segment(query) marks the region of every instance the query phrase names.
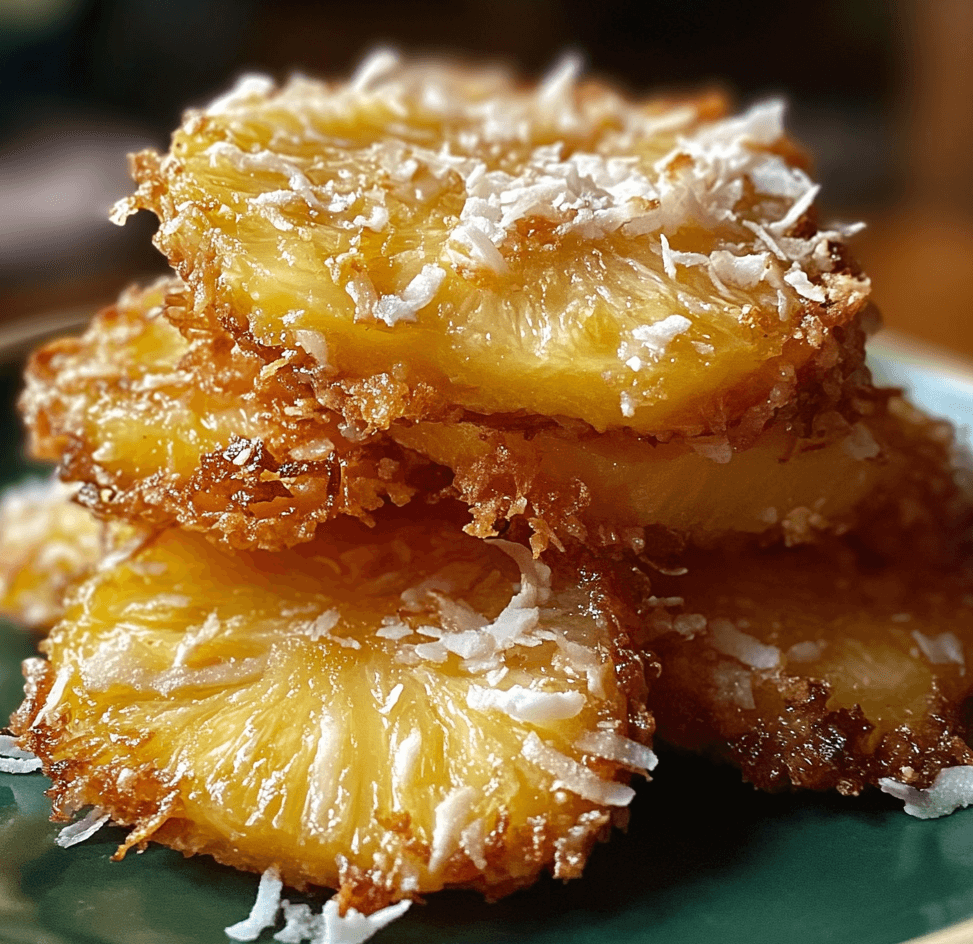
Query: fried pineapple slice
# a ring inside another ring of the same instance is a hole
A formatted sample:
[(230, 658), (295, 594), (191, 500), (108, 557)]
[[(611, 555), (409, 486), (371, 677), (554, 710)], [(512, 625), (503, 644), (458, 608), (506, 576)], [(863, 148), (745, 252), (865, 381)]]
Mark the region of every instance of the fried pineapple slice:
[(782, 128), (782, 106), (772, 102), (730, 119), (717, 99), (632, 101), (597, 83), (577, 84), (577, 63), (567, 60), (539, 86), (527, 88), (507, 73), (401, 61), (379, 52), (344, 85), (295, 78), (279, 89), (266, 79), (251, 76), (206, 110), (188, 113), (166, 156), (147, 150), (132, 161), (139, 191), (116, 208), (115, 222), (142, 208), (160, 217), (156, 243), (193, 290), (190, 324), (217, 318), (246, 346), (309, 354), (323, 378), (365, 382), (392, 377), (417, 396), (436, 390), (448, 404), (479, 414), (571, 418), (602, 430), (628, 427), (642, 434), (722, 435), (747, 442), (802, 389), (825, 402), (862, 360), (859, 346), (843, 344), (842, 328), (853, 325), (866, 302), (868, 283), (845, 258), (845, 230), (818, 228), (813, 204), (817, 191)]
[(185, 288), (177, 279), (164, 279), (144, 290), (129, 289), (115, 306), (100, 313), (83, 337), (55, 340), (33, 356), (27, 371), (27, 386), (21, 402), (34, 456), (44, 460), (60, 460), (63, 477), (83, 483), (78, 499), (104, 518), (124, 517), (161, 527), (177, 521), (181, 526), (209, 531), (232, 546), (278, 549), (310, 538), (319, 523), (338, 513), (365, 518), (388, 499), (401, 505), (414, 494), (420, 469), (429, 464), (390, 442), (381, 447), (345, 439), (340, 415), (302, 394), (294, 365), (286, 375), (260, 357), (241, 350), (224, 332), (205, 332), (188, 341), (162, 313), (177, 321), (187, 302)]
[(63, 816), (91, 804), (133, 829), (119, 852), (148, 838), (252, 871), (276, 867), (287, 884), (337, 886), (343, 903), (364, 912), (447, 886), (475, 886), (494, 898), (533, 881), (544, 868), (565, 879), (579, 874), (590, 847), (632, 797), (628, 772), (653, 766), (643, 663), (625, 644), (632, 618), (607, 573), (592, 560), (560, 558), (554, 574), (518, 543), (481, 541), (463, 534), (453, 517), (409, 516), (410, 509), (383, 513), (373, 531), (350, 518), (330, 524), (315, 541), (280, 554), (232, 552), (180, 529), (165, 530), (124, 561), (101, 569), (82, 587), (44, 647), (49, 659), (28, 664), (28, 695), (11, 725), (53, 778), (54, 813)]
[(28, 481), (7, 489), (0, 498), (0, 615), (35, 629), (48, 629), (62, 616), (67, 591), (83, 580), (111, 550), (116, 550), (137, 537), (138, 529), (124, 522), (102, 522), (72, 500), (76, 488), (51, 479)]
[[(243, 350), (220, 328), (196, 328), (187, 339), (174, 325), (185, 326), (186, 288), (175, 278), (142, 290), (128, 289), (116, 306), (100, 313), (83, 338), (54, 341), (32, 358), (21, 403), (36, 457), (61, 460), (62, 476), (84, 483), (79, 498), (103, 518), (124, 517), (157, 526), (173, 523), (210, 533), (232, 546), (277, 550), (311, 538), (318, 524), (337, 514), (349, 514), (366, 519), (388, 499), (402, 505), (421, 487), (424, 494), (445, 490), (470, 504), (476, 518), (470, 530), (479, 536), (495, 536), (505, 520), (523, 517), (532, 522), (535, 550), (572, 539), (599, 545), (638, 541), (641, 527), (663, 527), (689, 540), (708, 541), (725, 531), (760, 533), (783, 529), (789, 540), (804, 540), (820, 530), (846, 526), (856, 505), (903, 477), (902, 462), (914, 457), (907, 443), (925, 434), (886, 415), (883, 402), (869, 406), (874, 416), (852, 425), (836, 412), (818, 415), (807, 436), (792, 432), (783, 420), (772, 423), (748, 449), (735, 452), (727, 440), (656, 443), (624, 430), (595, 435), (586, 424), (527, 423), (525, 427), (496, 428), (471, 420), (414, 420), (432, 407), (412, 402), (412, 421), (400, 418), (382, 433), (383, 417), (408, 407), (391, 405), (400, 388), (373, 386), (368, 397), (336, 380), (327, 389), (312, 384), (302, 367)], [(849, 396), (845, 410), (856, 417), (866, 409)]]
[(871, 402), (861, 405), (861, 419), (851, 424), (836, 412), (820, 417), (814, 429), (802, 436), (780, 423), (771, 424), (748, 449), (735, 452), (727, 442), (673, 441), (662, 443), (640, 438), (628, 431), (583, 436), (552, 423), (542, 428), (492, 428), (471, 422), (403, 424), (392, 428), (393, 439), (454, 471), (453, 488), (470, 507), (475, 519), (470, 531), (481, 536), (495, 535), (505, 520), (525, 516), (535, 528), (534, 545), (543, 550), (549, 540), (574, 539), (593, 545), (628, 544), (641, 551), (646, 529), (664, 529), (684, 541), (709, 547), (730, 534), (766, 535), (794, 544), (815, 540), (824, 532), (844, 532), (860, 519), (870, 519), (880, 507), (891, 513), (902, 529), (917, 518), (937, 514), (947, 517), (959, 494), (952, 457), (952, 430), (886, 392), (874, 391)]
[(889, 779), (919, 789), (929, 788), (943, 769), (973, 765), (967, 705), (973, 686), (967, 667), (973, 663), (973, 572), (970, 558), (949, 561), (949, 548), (938, 568), (916, 553), (880, 561), (844, 542), (831, 545), (744, 553), (700, 553), (687, 558), (685, 576), (654, 578), (645, 623), (645, 639), (663, 665), (662, 678), (654, 684), (650, 703), (657, 719), (659, 737), (681, 747), (713, 753), (740, 767), (745, 778), (762, 789), (805, 788), (854, 794)]

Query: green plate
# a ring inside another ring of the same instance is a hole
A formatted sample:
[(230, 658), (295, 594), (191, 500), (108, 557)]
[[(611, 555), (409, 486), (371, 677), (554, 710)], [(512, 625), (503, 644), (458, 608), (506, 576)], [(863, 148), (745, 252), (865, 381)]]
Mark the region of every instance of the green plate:
[[(595, 852), (584, 879), (564, 886), (549, 880), (492, 906), (468, 893), (440, 893), (375, 936), (375, 942), (439, 944), (735, 944), (895, 944), (946, 927), (929, 941), (970, 941), (973, 930), (960, 923), (973, 917), (973, 808), (936, 821), (919, 821), (904, 815), (896, 802), (879, 794), (852, 800), (829, 796), (766, 796), (741, 783), (735, 772), (686, 757), (663, 754), (653, 782), (643, 785), (633, 806), (631, 828)], [(257, 878), (157, 847), (114, 864), (108, 858), (124, 833), (107, 827), (86, 843), (65, 850), (55, 847), (42, 775), (0, 775), (0, 941), (28, 944), (204, 944), (226, 944), (222, 928), (246, 916), (255, 896)], [(910, 385), (925, 407), (967, 426), (973, 416), (973, 376), (923, 355), (904, 355), (885, 343), (875, 365), (890, 382)], [(33, 651), (34, 639), (10, 625), (0, 624), (0, 712), (9, 713), (20, 697), (19, 661)], [(7, 483), (30, 472), (17, 457), (18, 432), (11, 405), (18, 386), (14, 367), (0, 375), (0, 433), (11, 450), (0, 458), (0, 474)]]

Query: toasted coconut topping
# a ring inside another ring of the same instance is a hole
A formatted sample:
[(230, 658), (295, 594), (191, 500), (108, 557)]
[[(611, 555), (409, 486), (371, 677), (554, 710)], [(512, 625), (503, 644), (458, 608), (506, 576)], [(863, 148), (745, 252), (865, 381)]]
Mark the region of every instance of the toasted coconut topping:
[(225, 929), (226, 935), (235, 941), (255, 941), (264, 929), (274, 925), (277, 913), (280, 908), (283, 884), (279, 874), (272, 866), (263, 872), (259, 881), (256, 899), (247, 918)]
[(61, 829), (55, 840), (57, 845), (66, 848), (85, 841), (92, 836), (110, 821), (110, 814), (94, 807), (80, 820)]
[(589, 801), (610, 806), (627, 806), (634, 797), (634, 789), (622, 784), (603, 780), (586, 767), (542, 741), (535, 733), (531, 732), (523, 743), (523, 756), (542, 769), (556, 777), (553, 789), (566, 789)]

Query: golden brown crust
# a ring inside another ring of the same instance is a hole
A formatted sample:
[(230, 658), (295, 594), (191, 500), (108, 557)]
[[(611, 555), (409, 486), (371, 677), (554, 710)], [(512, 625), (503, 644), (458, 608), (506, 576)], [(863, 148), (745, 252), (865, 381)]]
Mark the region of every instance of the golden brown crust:
[[(371, 442), (367, 433), (353, 432), (341, 415), (309, 397), (300, 362), (286, 366), (242, 351), (223, 332), (198, 333), (192, 342), (183, 340), (159, 314), (164, 311), (176, 320), (185, 309), (185, 290), (177, 280), (166, 280), (143, 291), (130, 289), (115, 307), (102, 311), (84, 336), (53, 341), (31, 357), (22, 404), (34, 457), (59, 460), (62, 478), (83, 483), (78, 500), (101, 517), (135, 520), (159, 527), (173, 523), (210, 533), (233, 547), (281, 548), (311, 539), (318, 524), (339, 513), (366, 519), (387, 501), (404, 504), (422, 484), (434, 489), (438, 481), (428, 462), (393, 443)], [(377, 419), (368, 394), (362, 393), (348, 418)], [(342, 436), (342, 427), (360, 442)]]

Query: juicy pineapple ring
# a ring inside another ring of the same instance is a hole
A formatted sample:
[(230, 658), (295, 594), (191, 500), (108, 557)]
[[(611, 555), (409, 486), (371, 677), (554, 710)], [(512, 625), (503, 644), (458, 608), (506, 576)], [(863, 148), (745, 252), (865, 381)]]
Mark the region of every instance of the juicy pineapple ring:
[(594, 544), (640, 543), (644, 527), (663, 527), (695, 543), (711, 545), (729, 533), (779, 535), (788, 543), (803, 543), (826, 531), (842, 531), (882, 507), (905, 503), (927, 507), (954, 497), (949, 439), (941, 426), (899, 399), (877, 400), (861, 420), (851, 425), (834, 415), (835, 427), (802, 438), (778, 423), (767, 428), (748, 449), (736, 452), (725, 442), (649, 442), (626, 431), (582, 437), (556, 427), (524, 430), (492, 429), (476, 423), (421, 423), (393, 426), (390, 433), (398, 442), (454, 470), (454, 488), (474, 513), (473, 533), (490, 537), (504, 519), (526, 516), (538, 532), (535, 542), (568, 537)]
[(103, 523), (71, 500), (76, 489), (52, 479), (45, 481), (29, 481), (8, 489), (0, 500), (0, 614), (35, 629), (48, 629), (62, 616), (65, 596), (71, 588), (85, 578), (109, 551), (137, 538), (138, 530), (124, 522)]
[(54, 341), (32, 357), (21, 402), (35, 458), (60, 461), (63, 476), (85, 483), (79, 498), (103, 517), (126, 517), (162, 526), (171, 523), (211, 531), (233, 546), (279, 549), (310, 538), (319, 523), (340, 512), (365, 518), (388, 499), (400, 505), (414, 495), (416, 469), (428, 464), (389, 442), (381, 448), (362, 442), (351, 443), (342, 435), (340, 414), (328, 410), (302, 390), (296, 366), (278, 374), (263, 358), (244, 352), (220, 331), (184, 338), (160, 312), (175, 320), (186, 304), (185, 287), (170, 278), (141, 291), (129, 289), (115, 306), (100, 313), (84, 336)]
[(854, 794), (887, 778), (919, 788), (927, 788), (944, 768), (973, 764), (965, 702), (973, 690), (968, 667), (973, 664), (973, 601), (968, 561), (936, 570), (913, 552), (882, 564), (858, 558), (848, 546), (836, 543), (830, 546), (749, 553), (744, 555), (699, 554), (686, 560), (688, 575), (653, 579), (654, 597), (646, 619), (645, 638), (665, 668), (649, 699), (657, 718), (659, 736), (682, 747), (713, 752), (740, 766), (746, 778), (765, 790), (798, 787)]
[(45, 646), (50, 662), (35, 661), (28, 699), (13, 722), (54, 780), (55, 811), (66, 812), (92, 803), (134, 828), (125, 846), (148, 838), (258, 872), (275, 865), (289, 884), (340, 886), (346, 903), (366, 911), (448, 885), (476, 886), (495, 896), (530, 882), (546, 867), (563, 878), (578, 875), (589, 849), (632, 795), (626, 771), (651, 766), (652, 752), (628, 736), (649, 737), (640, 664), (618, 648), (623, 614), (593, 564), (554, 577), (520, 545), (483, 542), (462, 534), (454, 521), (404, 518), (384, 516), (374, 531), (348, 519), (316, 541), (277, 555), (221, 551), (200, 536), (166, 530), (126, 561), (106, 567), (83, 586)]
[(817, 188), (795, 162), (777, 104), (759, 106), (740, 118), (723, 119), (717, 102), (630, 101), (596, 84), (576, 85), (576, 66), (568, 61), (538, 88), (525, 89), (507, 74), (407, 63), (381, 53), (365, 62), (349, 83), (330, 85), (299, 78), (276, 90), (269, 80), (250, 77), (205, 111), (188, 113), (166, 156), (146, 151), (133, 161), (139, 192), (117, 208), (116, 221), (143, 207), (161, 218), (156, 243), (194, 290), (196, 316), (203, 320), (214, 310), (241, 338), (266, 347), (308, 351), (327, 375), (361, 379), (390, 373), (416, 390), (431, 385), (453, 403), (477, 413), (521, 413), (581, 419), (599, 430), (626, 426), (643, 433), (721, 431), (745, 417), (759, 425), (804, 382), (818, 384), (840, 356), (859, 357), (835, 339), (866, 302), (867, 284), (843, 262), (843, 231), (819, 231), (812, 215)]

